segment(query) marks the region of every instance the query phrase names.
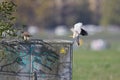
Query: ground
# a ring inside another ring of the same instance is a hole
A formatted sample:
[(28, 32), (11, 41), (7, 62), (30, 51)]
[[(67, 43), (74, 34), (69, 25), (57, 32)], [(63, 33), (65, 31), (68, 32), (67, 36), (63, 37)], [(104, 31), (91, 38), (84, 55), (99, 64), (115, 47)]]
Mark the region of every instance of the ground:
[[(87, 37), (84, 42), (84, 45), (79, 47), (79, 48), (74, 49), (73, 56), (73, 80), (120, 80), (120, 41), (119, 43), (120, 39), (120, 34), (118, 33), (112, 34), (114, 33), (100, 33), (102, 34), (98, 34), (91, 36)], [(89, 47), (90, 42), (94, 39), (100, 39), (98, 38), (102, 39), (100, 38), (104, 39), (109, 42), (110, 46), (110, 48), (106, 49), (107, 50), (97, 51), (92, 51)]]

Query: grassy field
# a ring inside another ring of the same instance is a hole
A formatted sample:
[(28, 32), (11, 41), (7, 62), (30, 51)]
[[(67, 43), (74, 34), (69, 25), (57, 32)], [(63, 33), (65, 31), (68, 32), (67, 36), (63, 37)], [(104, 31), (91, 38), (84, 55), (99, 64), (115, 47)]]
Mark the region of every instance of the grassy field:
[[(74, 49), (73, 56), (73, 80), (120, 80), (120, 35), (118, 34), (107, 34), (103, 35), (105, 34), (98, 35), (100, 34), (88, 37), (87, 38), (85, 42), (87, 42), (87, 43), (80, 47), (76, 49)], [(90, 50), (90, 48), (86, 47), (88, 48), (83, 47), (86, 45), (88, 46), (87, 44), (94, 39), (98, 39), (96, 38), (101, 38), (106, 40), (110, 43), (111, 47), (108, 49), (100, 51), (94, 51)]]

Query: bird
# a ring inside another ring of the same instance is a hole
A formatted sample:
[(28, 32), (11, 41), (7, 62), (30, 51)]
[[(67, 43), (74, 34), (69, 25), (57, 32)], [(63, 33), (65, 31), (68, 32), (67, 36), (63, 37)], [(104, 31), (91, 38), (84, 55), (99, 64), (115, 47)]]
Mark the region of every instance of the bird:
[(23, 33), (22, 31), (22, 36), (25, 41), (29, 40), (31, 35), (30, 36), (29, 32), (24, 31)]
[(88, 32), (82, 28), (83, 24), (80, 22), (79, 22), (75, 24), (74, 25), (73, 29), (72, 27), (71, 30), (73, 33), (72, 37), (79, 47), (80, 43), (80, 36), (87, 36), (88, 34)]

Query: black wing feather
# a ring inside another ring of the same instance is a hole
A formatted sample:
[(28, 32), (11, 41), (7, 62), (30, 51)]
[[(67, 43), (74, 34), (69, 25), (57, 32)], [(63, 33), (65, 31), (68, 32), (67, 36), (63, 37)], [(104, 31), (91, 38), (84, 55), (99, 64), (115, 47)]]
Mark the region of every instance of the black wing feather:
[(79, 33), (83, 36), (87, 36), (88, 34), (88, 32), (81, 28), (81, 33)]

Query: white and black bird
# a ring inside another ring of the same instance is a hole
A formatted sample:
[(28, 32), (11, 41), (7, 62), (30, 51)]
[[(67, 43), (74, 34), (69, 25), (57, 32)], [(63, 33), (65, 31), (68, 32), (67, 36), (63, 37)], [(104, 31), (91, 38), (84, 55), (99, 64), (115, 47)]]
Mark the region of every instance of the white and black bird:
[(73, 36), (74, 42), (75, 40), (78, 46), (80, 45), (80, 35), (85, 36), (89, 35), (88, 34), (88, 32), (82, 28), (82, 24), (83, 25), (80, 21), (79, 23), (76, 23), (73, 28), (71, 28), (72, 33), (73, 32), (72, 38)]

